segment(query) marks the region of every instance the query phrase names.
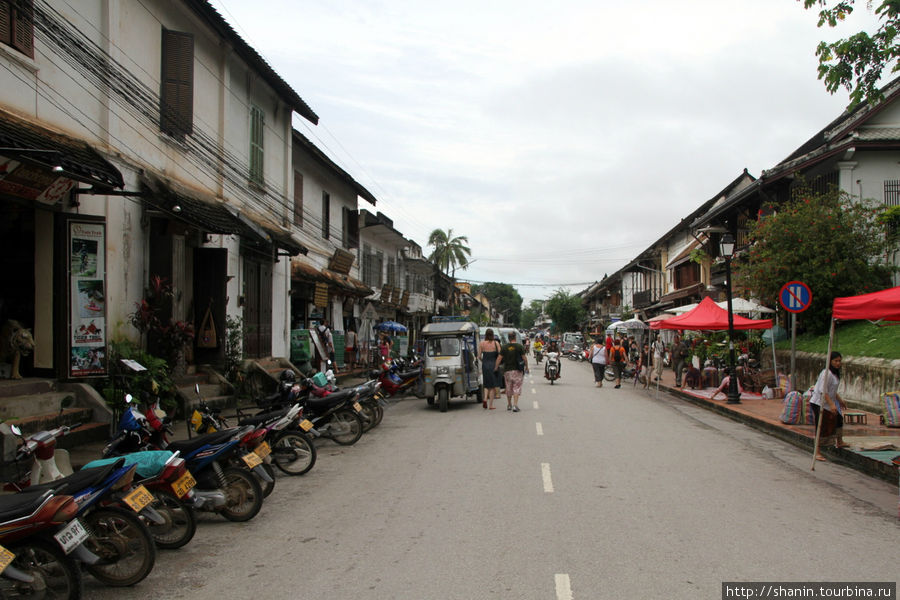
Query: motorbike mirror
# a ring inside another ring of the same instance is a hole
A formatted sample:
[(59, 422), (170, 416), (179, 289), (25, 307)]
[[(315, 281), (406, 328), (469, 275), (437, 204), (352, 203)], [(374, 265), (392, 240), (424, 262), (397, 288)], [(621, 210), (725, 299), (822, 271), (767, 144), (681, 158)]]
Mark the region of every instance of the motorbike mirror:
[(133, 399), (133, 396), (130, 394), (126, 394), (125, 396), (125, 400), (126, 404), (128, 404), (132, 403)]
[(21, 437), (22, 435), (21, 430), (18, 425), (12, 425), (11, 424), (10, 429), (15, 436)]
[(199, 383), (195, 383), (195, 391), (198, 396), (200, 396), (200, 392)]

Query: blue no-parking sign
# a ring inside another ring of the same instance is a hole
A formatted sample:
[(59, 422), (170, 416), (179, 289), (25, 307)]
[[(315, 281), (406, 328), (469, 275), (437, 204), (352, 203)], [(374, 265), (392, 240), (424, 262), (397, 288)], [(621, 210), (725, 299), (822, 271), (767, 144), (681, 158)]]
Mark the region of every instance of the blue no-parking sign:
[(782, 306), (788, 311), (794, 313), (802, 312), (809, 308), (812, 298), (812, 294), (810, 288), (804, 283), (797, 281), (792, 281), (785, 284), (781, 289), (779, 295), (779, 299)]

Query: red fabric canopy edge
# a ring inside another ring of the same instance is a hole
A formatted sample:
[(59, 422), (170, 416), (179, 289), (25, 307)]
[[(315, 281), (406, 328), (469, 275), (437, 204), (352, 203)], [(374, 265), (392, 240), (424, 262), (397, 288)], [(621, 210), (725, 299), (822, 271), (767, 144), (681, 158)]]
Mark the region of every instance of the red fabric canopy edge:
[[(696, 308), (684, 314), (660, 321), (650, 323), (651, 329), (704, 330), (728, 330), (728, 311), (720, 307), (709, 297), (705, 297)], [(738, 330), (759, 329), (771, 329), (773, 324), (771, 319), (753, 320), (733, 314), (733, 327)]]
[(835, 298), (833, 305), (832, 318), (840, 320), (877, 320), (900, 321), (900, 286), (880, 291), (856, 296)]

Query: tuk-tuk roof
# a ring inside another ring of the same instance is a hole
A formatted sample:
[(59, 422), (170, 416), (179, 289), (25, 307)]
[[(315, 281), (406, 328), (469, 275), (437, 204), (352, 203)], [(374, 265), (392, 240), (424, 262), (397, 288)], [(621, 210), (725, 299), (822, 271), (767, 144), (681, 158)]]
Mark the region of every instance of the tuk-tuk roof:
[(452, 321), (450, 322), (445, 322), (429, 323), (423, 326), (421, 333), (424, 336), (428, 336), (454, 334), (470, 334), (478, 331), (478, 327), (474, 322), (468, 321)]

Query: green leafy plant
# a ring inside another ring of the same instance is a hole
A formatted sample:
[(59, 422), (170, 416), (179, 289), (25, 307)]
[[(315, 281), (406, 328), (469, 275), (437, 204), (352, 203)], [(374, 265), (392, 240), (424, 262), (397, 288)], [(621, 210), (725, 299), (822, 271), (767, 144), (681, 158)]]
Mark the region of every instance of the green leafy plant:
[(812, 289), (813, 301), (808, 309), (799, 316), (804, 327), (814, 332), (827, 330), (831, 305), (834, 297), (855, 295), (882, 289), (888, 285), (892, 269), (884, 260), (887, 245), (883, 233), (883, 225), (877, 221), (878, 210), (858, 201), (835, 189), (825, 193), (816, 193), (804, 184), (795, 189), (791, 200), (783, 204), (764, 207), (763, 213), (768, 215), (750, 224), (749, 253), (735, 261), (736, 279), (761, 299), (775, 300), (784, 283), (795, 280), (805, 282)]
[(225, 362), (224, 369), (226, 377), (232, 384), (239, 384), (242, 377), (240, 370), (240, 366), (243, 358), (243, 348), (244, 326), (242, 318), (226, 315), (225, 325), (226, 337), (226, 341), (224, 350), (225, 356)]
[[(101, 391), (109, 407), (120, 409), (124, 406), (124, 393), (129, 393), (139, 399), (142, 392), (158, 395), (164, 408), (168, 411), (177, 406), (175, 385), (170, 376), (170, 369), (165, 359), (155, 356), (140, 348), (140, 346), (128, 340), (110, 341), (109, 350), (110, 377), (106, 379)], [(132, 360), (143, 366), (147, 370), (135, 373), (123, 367), (120, 362), (121, 358)]]
[(160, 317), (160, 313), (170, 306), (175, 293), (173, 286), (164, 277), (153, 276), (143, 299), (135, 304), (135, 311), (129, 315), (129, 322), (143, 335), (147, 334), (153, 343), (168, 362), (170, 367), (174, 367), (186, 346), (194, 340), (194, 328), (190, 322), (171, 319), (166, 322)]

